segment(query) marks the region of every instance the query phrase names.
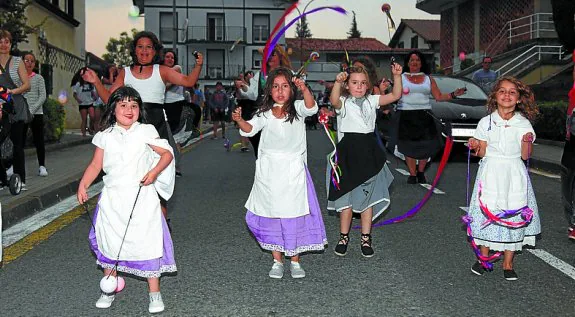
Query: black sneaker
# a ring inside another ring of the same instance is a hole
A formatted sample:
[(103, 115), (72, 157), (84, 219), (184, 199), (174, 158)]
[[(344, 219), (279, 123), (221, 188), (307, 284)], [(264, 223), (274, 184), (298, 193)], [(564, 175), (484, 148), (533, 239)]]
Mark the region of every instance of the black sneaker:
[(408, 176), (407, 181), (408, 184), (417, 184), (417, 180), (416, 176)]
[(349, 241), (349, 234), (346, 234), (340, 233), (340, 238), (334, 250), (334, 253), (339, 256), (344, 256), (346, 255)]
[(504, 278), (509, 281), (514, 281), (518, 279), (518, 277), (516, 273), (513, 269), (509, 270), (504, 270)]
[(361, 251), (363, 256), (368, 258), (374, 256), (374, 251), (372, 247), (372, 243), (371, 234), (362, 234), (361, 237)]
[(471, 271), (475, 274), (480, 276), (484, 274), (487, 271), (480, 262), (475, 262), (471, 268)]
[(427, 184), (427, 182), (426, 178), (424, 174), (424, 172), (417, 172), (417, 182), (421, 184)]

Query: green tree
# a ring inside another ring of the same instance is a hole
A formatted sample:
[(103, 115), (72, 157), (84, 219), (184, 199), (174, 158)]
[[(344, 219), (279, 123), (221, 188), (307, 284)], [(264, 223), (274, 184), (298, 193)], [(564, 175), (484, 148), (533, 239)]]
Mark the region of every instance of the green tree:
[(349, 32), (348, 30), (348, 38), (361, 38), (361, 33), (358, 29), (356, 18), (356, 14), (353, 10), (352, 12), (353, 14), (353, 18), (351, 28)]
[(27, 36), (30, 34), (37, 32), (39, 27), (45, 22), (43, 21), (35, 26), (29, 26), (27, 17), (25, 13), (26, 8), (31, 4), (31, 0), (22, 1), (18, 0), (2, 0), (0, 3), (0, 28), (7, 30), (11, 33), (12, 37), (13, 50), (17, 51), (18, 44), (23, 42), (28, 43)]
[(306, 17), (304, 15), (299, 22), (296, 25), (296, 37), (299, 38), (311, 38), (312, 34), (309, 28)]
[(102, 54), (102, 57), (105, 61), (122, 67), (131, 65), (133, 63), (132, 58), (130, 54), (130, 46), (132, 41), (134, 37), (139, 31), (133, 28), (130, 35), (125, 31), (121, 33), (119, 38), (110, 38), (106, 47), (107, 53)]

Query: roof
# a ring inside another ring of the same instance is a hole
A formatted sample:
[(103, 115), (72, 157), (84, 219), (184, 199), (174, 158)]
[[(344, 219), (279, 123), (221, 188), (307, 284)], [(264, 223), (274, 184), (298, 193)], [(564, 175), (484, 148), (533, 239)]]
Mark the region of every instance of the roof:
[(309, 38), (299, 39), (301, 38), (286, 38), (286, 44), (288, 48), (292, 48), (294, 50), (299, 50), (300, 46), (304, 51), (320, 51), (325, 52), (329, 51), (336, 52), (342, 52), (346, 50), (349, 52), (357, 51), (364, 52), (374, 52), (389, 51), (393, 49), (374, 38), (363, 38), (341, 39), (331, 39)]
[(426, 41), (431, 42), (440, 42), (440, 31), (441, 29), (440, 20), (431, 20), (409, 19), (402, 19), (400, 24), (389, 43), (389, 47), (393, 47), (397, 45), (400, 37), (406, 27), (408, 27), (414, 32), (420, 36)]

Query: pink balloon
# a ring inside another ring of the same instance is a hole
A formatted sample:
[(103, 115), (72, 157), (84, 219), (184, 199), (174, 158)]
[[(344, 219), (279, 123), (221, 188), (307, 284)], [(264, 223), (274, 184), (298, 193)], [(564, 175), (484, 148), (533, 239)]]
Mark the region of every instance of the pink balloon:
[(409, 94), (410, 91), (408, 87), (404, 87), (403, 90), (403, 94), (405, 95)]
[(466, 55), (465, 52), (460, 52), (459, 55), (459, 59), (460, 61), (464, 61), (466, 59)]
[(125, 281), (123, 277), (119, 276), (117, 278), (117, 286), (115, 292), (118, 293), (122, 291), (124, 289), (125, 285)]

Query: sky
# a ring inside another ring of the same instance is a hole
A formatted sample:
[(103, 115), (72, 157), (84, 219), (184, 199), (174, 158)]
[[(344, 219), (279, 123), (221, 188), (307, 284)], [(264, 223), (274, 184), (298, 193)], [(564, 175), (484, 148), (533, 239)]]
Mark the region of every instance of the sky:
[[(355, 11), (358, 28), (364, 37), (373, 37), (386, 44), (390, 40), (385, 13), (381, 12), (381, 7), (385, 1), (371, 0), (314, 0), (308, 7), (306, 11), (323, 6), (341, 6), (351, 13), (347, 16), (331, 11), (323, 11), (308, 15), (308, 25), (314, 38), (346, 38), (351, 27), (352, 17), (351, 11)], [(144, 30), (144, 18), (130, 18), (128, 13), (132, 4), (132, 0), (86, 0), (86, 50), (100, 56), (106, 52), (105, 47), (110, 37), (118, 37), (122, 31), (129, 31), (133, 28)], [(439, 15), (431, 15), (414, 7), (417, 0), (395, 0), (386, 2), (391, 5), (391, 15), (397, 27), (399, 26), (401, 19), (439, 19)], [(287, 37), (295, 37), (295, 24), (286, 33)], [(300, 0), (300, 11), (311, 1), (305, 0)], [(295, 18), (296, 14), (288, 16), (288, 20)], [(106, 21), (114, 21), (114, 23), (106, 23)], [(271, 21), (273, 26), (276, 21)]]

